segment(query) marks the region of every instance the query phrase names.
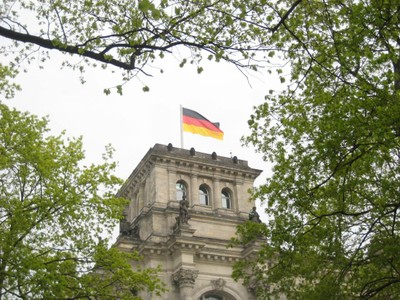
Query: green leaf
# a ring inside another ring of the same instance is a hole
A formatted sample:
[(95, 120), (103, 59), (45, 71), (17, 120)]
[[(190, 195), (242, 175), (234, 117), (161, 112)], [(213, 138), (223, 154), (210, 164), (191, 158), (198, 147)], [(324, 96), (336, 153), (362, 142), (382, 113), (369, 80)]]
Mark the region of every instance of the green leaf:
[(187, 63), (187, 59), (185, 58), (184, 58), (179, 65), (179, 67), (182, 67), (180, 68), (185, 67), (183, 66)]
[(0, 245), (3, 269), (2, 295), (7, 298), (35, 298), (52, 299), (79, 298), (81, 294), (89, 295), (96, 290), (96, 297), (108, 298), (110, 294), (122, 299), (134, 299), (130, 289), (146, 289), (160, 294), (164, 290), (163, 285), (156, 275), (156, 269), (134, 270), (130, 263), (132, 259), (139, 259), (136, 253), (127, 254), (106, 246), (109, 241), (99, 239), (98, 235), (106, 233), (111, 234), (118, 220), (122, 219), (124, 209), (129, 201), (114, 196), (122, 181), (114, 175), (116, 164), (113, 160), (113, 149), (108, 145), (101, 164), (85, 166), (82, 139), (67, 138), (62, 134), (58, 136), (49, 135), (48, 120), (7, 108), (5, 104), (0, 104), (0, 154), (0, 167), (2, 171), (2, 183), (8, 189), (0, 188), (0, 201), (2, 214)]
[(118, 85), (116, 86), (117, 90), (117, 93), (121, 95), (122, 97), (122, 85)]
[(148, 0), (139, 0), (138, 3), (138, 7), (141, 12), (145, 13), (149, 11), (152, 7), (152, 3)]

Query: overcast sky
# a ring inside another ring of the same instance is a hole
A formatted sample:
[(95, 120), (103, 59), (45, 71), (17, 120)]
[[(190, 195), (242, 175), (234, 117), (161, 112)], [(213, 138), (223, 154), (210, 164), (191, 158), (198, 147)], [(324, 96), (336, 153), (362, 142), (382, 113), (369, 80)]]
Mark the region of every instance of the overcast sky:
[(196, 67), (190, 65), (180, 68), (177, 61), (171, 58), (159, 62), (155, 65), (164, 69), (163, 75), (154, 68), (153, 77), (142, 77), (142, 81), (150, 87), (150, 92), (142, 92), (143, 86), (138, 80), (134, 80), (124, 86), (123, 97), (115, 93), (107, 96), (103, 93), (103, 89), (120, 83), (121, 77), (99, 69), (88, 70), (85, 75), (86, 83), (81, 85), (78, 72), (60, 68), (60, 55), (54, 52), (51, 60), (40, 70), (36, 64), (28, 66), (28, 72), (18, 75), (17, 82), (23, 87), (14, 99), (5, 101), (9, 106), (41, 116), (49, 115), (51, 132), (56, 135), (65, 129), (68, 136), (83, 136), (84, 148), (86, 152), (87, 162), (98, 162), (106, 144), (110, 143), (116, 149), (115, 158), (119, 163), (116, 176), (126, 179), (149, 149), (156, 143), (166, 144), (171, 143), (175, 146), (180, 147), (180, 105), (195, 110), (213, 122), (220, 122), (220, 127), (225, 133), (223, 141), (190, 133), (184, 132), (184, 148), (189, 149), (193, 147), (198, 151), (208, 153), (215, 151), (218, 155), (230, 157), (235, 155), (240, 159), (248, 160), (250, 167), (265, 170), (255, 183), (261, 184), (270, 172), (270, 166), (261, 160), (261, 155), (255, 153), (254, 149), (241, 146), (240, 138), (249, 131), (247, 123), (254, 106), (262, 103), (268, 90), (280, 88), (273, 79), (260, 74), (249, 77), (251, 87), (246, 78), (234, 66), (223, 63), (207, 63), (202, 74), (197, 74)]

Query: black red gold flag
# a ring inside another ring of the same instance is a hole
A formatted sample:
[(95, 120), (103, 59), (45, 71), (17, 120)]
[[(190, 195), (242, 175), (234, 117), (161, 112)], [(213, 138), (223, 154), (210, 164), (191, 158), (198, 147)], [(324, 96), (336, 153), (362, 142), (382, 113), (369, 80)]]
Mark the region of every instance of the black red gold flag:
[(211, 122), (206, 118), (197, 112), (186, 108), (182, 108), (182, 115), (183, 131), (190, 132), (195, 134), (199, 134), (205, 136), (211, 137), (222, 140), (224, 133), (219, 128), (219, 123), (215, 123)]

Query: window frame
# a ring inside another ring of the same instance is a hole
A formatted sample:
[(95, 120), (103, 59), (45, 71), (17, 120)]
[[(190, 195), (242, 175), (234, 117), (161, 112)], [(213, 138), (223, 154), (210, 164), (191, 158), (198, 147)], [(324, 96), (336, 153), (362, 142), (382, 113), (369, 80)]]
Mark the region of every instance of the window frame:
[[(209, 294), (207, 295), (203, 295), (200, 299), (200, 300), (225, 300), (226, 298), (220, 295), (213, 294)], [(210, 297), (214, 297), (211, 299), (210, 298)]]
[(221, 191), (221, 207), (225, 209), (232, 209), (233, 207), (233, 199), (231, 190), (228, 188), (223, 188)]
[[(175, 185), (175, 197), (177, 201), (181, 201), (182, 200), (184, 195), (187, 197), (188, 187), (187, 183), (183, 180), (178, 180)], [(183, 188), (178, 188), (181, 187)]]
[[(202, 205), (209, 206), (211, 205), (210, 192), (210, 188), (205, 184), (201, 184), (199, 187), (199, 204)], [(202, 199), (203, 201), (205, 197), (205, 202), (204, 200), (202, 204)]]

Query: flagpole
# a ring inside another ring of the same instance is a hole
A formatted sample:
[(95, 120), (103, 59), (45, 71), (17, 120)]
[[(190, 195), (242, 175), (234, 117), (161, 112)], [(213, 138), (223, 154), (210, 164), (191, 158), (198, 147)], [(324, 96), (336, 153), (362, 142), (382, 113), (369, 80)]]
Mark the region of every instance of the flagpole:
[(180, 136), (181, 146), (182, 150), (184, 148), (183, 135), (183, 109), (181, 104), (180, 106)]

